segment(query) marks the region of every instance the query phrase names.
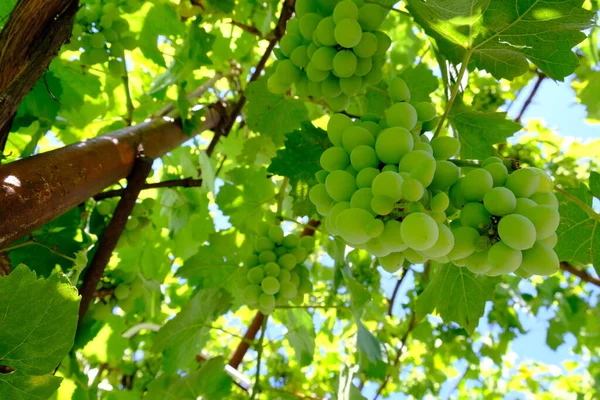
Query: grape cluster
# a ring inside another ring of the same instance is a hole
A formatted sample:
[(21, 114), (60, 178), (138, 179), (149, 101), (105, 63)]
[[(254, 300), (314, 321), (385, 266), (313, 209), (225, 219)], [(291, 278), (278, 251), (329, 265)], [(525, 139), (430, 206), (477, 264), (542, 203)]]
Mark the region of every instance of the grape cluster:
[(441, 137), (430, 141), (423, 131), (430, 130), (435, 126), (435, 106), (428, 102), (410, 103), (410, 92), (405, 82), (398, 77), (389, 82), (388, 92), (395, 103), (385, 111), (385, 117), (380, 120), (373, 118), (353, 121), (343, 114), (333, 114), (327, 126), (328, 137), (334, 146), (327, 149), (321, 156), (320, 163), (323, 170), (317, 172), (318, 184), (311, 189), (309, 196), (320, 214), (326, 217), (325, 225), (330, 233), (340, 236), (351, 246), (364, 249), (378, 257), (383, 268), (392, 272), (398, 270), (406, 259), (414, 263), (421, 263), (428, 259), (446, 256), (455, 244), (452, 232), (446, 224), (445, 211), (449, 204), (449, 198), (445, 192), (460, 176), (459, 168), (453, 163), (446, 160), (457, 154), (460, 147), (458, 140), (448, 137)]
[(553, 249), (557, 242), (556, 230), (559, 224), (558, 200), (553, 193), (553, 183), (550, 177), (537, 168), (526, 168), (518, 169), (509, 174), (506, 167), (499, 158), (491, 157), (482, 162), (482, 168), (473, 169), (455, 183), (449, 191), (453, 207), (460, 210), (459, 218), (451, 222), (456, 243), (453, 250), (448, 256), (448, 260), (459, 266), (463, 266), (476, 273), (492, 276), (511, 273), (524, 277), (535, 275), (551, 275), (559, 269), (559, 260)]
[(300, 237), (294, 234), (285, 235), (280, 226), (270, 226), (266, 224), (260, 227), (260, 231), (253, 244), (253, 253), (245, 263), (241, 274), (240, 285), (243, 290), (243, 298), (248, 306), (259, 309), (263, 314), (271, 314), (276, 306), (285, 304), (289, 301), (301, 302), (305, 294), (310, 293), (312, 289), (308, 269), (302, 264), (316, 245), (313, 237), (309, 236)]
[(121, 16), (122, 12), (129, 13), (137, 11), (142, 5), (141, 0), (125, 0), (121, 1), (109, 0), (88, 0), (77, 15), (68, 49), (75, 50), (83, 49), (80, 58), (81, 63), (87, 65), (102, 64), (108, 61), (108, 70), (111, 75), (118, 77), (122, 76), (125, 68), (123, 62), (124, 50), (134, 50), (137, 46), (137, 42), (130, 30), (128, 21)]
[(279, 48), (276, 52), (278, 59), (275, 72), (268, 80), (268, 88), (272, 93), (281, 94), (287, 91), (293, 83), (297, 95), (302, 98), (311, 97), (325, 100), (334, 111), (341, 111), (347, 108), (351, 98), (368, 85), (378, 84), (382, 78), (382, 68), (386, 59), (385, 53), (391, 44), (391, 39), (383, 32), (378, 30), (386, 16), (387, 10), (378, 5), (358, 0), (297, 0), (295, 9), (296, 16), (287, 22), (286, 33), (281, 39)]

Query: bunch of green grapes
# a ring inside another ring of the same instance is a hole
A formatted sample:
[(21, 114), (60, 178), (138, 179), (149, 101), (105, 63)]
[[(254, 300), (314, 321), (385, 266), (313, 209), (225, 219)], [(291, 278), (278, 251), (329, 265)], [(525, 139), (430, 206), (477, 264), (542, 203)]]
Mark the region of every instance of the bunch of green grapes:
[(305, 294), (310, 293), (312, 289), (308, 269), (302, 264), (315, 247), (315, 239), (311, 236), (300, 237), (294, 234), (285, 235), (280, 226), (263, 224), (259, 229), (259, 235), (255, 238), (253, 246), (253, 253), (244, 264), (240, 280), (240, 286), (243, 290), (243, 298), (248, 306), (256, 308), (266, 315), (272, 313), (276, 306), (286, 304), (290, 301), (301, 302)]
[(78, 13), (73, 29), (71, 41), (67, 47), (71, 50), (83, 50), (80, 57), (81, 63), (87, 65), (103, 64), (108, 62), (107, 67), (109, 73), (114, 76), (119, 77), (123, 75), (125, 70), (124, 61), (124, 50), (134, 50), (137, 46), (137, 42), (130, 31), (128, 20), (121, 16), (122, 13), (131, 13), (137, 11), (143, 3), (139, 0), (86, 0), (85, 4)]
[(459, 266), (463, 266), (476, 273), (492, 276), (511, 273), (524, 277), (535, 275), (551, 275), (559, 269), (559, 260), (553, 249), (557, 242), (556, 230), (560, 221), (558, 198), (552, 193), (554, 186), (551, 178), (541, 170), (536, 168), (520, 168), (510, 174), (500, 158), (490, 157), (482, 162), (482, 168), (474, 169), (454, 183), (450, 190), (450, 196), (453, 208), (460, 210), (458, 216), (452, 223), (456, 244), (446, 259)]
[(378, 84), (382, 78), (382, 69), (386, 59), (386, 53), (391, 44), (391, 39), (383, 32), (378, 30), (387, 15), (387, 9), (377, 4), (367, 3), (362, 0), (297, 0), (295, 8), (296, 16), (288, 21), (285, 34), (281, 39), (279, 48), (276, 52), (278, 59), (275, 68), (275, 73), (268, 79), (268, 89), (275, 94), (281, 94), (287, 91), (293, 84), (297, 95), (304, 98), (309, 97), (324, 99), (334, 111), (342, 111), (348, 107), (350, 100), (367, 85)]
[(460, 145), (456, 138), (440, 137), (430, 141), (423, 133), (436, 125), (436, 109), (430, 102), (410, 102), (410, 91), (403, 79), (395, 78), (388, 85), (389, 95), (395, 102), (385, 113), (384, 119), (366, 118), (354, 121), (343, 114), (334, 114), (327, 125), (328, 136), (333, 145), (322, 154), (320, 164), (323, 169), (317, 173), (318, 184), (311, 189), (309, 196), (320, 214), (326, 217), (325, 225), (329, 232), (340, 237), (352, 247), (364, 249), (379, 258), (380, 265), (389, 272), (396, 272), (407, 258), (413, 264), (444, 257), (453, 249), (454, 237), (447, 223), (446, 210), (449, 204), (448, 188), (460, 177), (459, 167), (447, 160), (458, 153)]

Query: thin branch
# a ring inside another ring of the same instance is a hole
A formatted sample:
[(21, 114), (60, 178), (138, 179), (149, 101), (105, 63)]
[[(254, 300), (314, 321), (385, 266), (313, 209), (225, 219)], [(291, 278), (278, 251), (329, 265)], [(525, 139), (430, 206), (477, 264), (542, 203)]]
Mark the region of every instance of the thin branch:
[(255, 338), (263, 323), (265, 316), (261, 312), (257, 312), (253, 320), (245, 334), (243, 339), (237, 347), (228, 364), (232, 367), (236, 369), (238, 368), (242, 361), (244, 356), (248, 350), (250, 346), (249, 345)]
[(409, 270), (410, 269), (406, 268), (402, 270), (402, 273), (397, 282), (394, 288), (394, 290), (388, 302), (388, 315), (392, 317), (392, 312), (394, 304), (400, 288), (402, 284), (408, 273)]
[(468, 49), (466, 51), (461, 64), (461, 68), (458, 74), (457, 73), (456, 81), (452, 89), (450, 97), (448, 101), (444, 112), (439, 122), (435, 132), (434, 137), (438, 136), (450, 112), (454, 102), (458, 94), (464, 74), (467, 72), (470, 59), (473, 53), (473, 49)]
[(597, 278), (587, 273), (586, 271), (578, 269), (566, 262), (561, 262), (560, 267), (561, 269), (570, 273), (578, 277), (582, 280), (589, 283), (600, 287), (600, 279)]
[(259, 29), (255, 26), (251, 26), (231, 19), (230, 23), (246, 32), (259, 37), (260, 38), (262, 38), (262, 34)]
[(126, 64), (124, 51), (122, 56), (123, 62), (122, 61), (123, 67), (123, 74), (122, 79), (125, 92), (126, 100), (127, 115), (124, 118), (127, 127), (133, 125), (133, 117), (135, 109), (132, 98), (129, 80), (129, 77)]
[(300, 236), (302, 237), (305, 236), (314, 236), (314, 235), (321, 223), (320, 221), (316, 220), (309, 220), (307, 224), (305, 225), (303, 230)]
[[(267, 47), (248, 82), (249, 83), (256, 81), (260, 76), (265, 67), (268, 60), (278, 41), (285, 33), (286, 22), (290, 19), (294, 12), (295, 0), (285, 0), (282, 9), (278, 23), (272, 33), (272, 36)], [(228, 117), (223, 119), (222, 124), (215, 130), (215, 134), (208, 146), (206, 151), (209, 157), (214, 152), (215, 148), (221, 137), (227, 137), (231, 131), (236, 120), (239, 116), (247, 100), (247, 96), (243, 93), (238, 101), (234, 106)]]
[(45, 244), (34, 239), (29, 239), (31, 240), (12, 246), (2, 249), (0, 249), (0, 253), (13, 251), (20, 248), (32, 245), (37, 245), (46, 249), (56, 255), (60, 257), (70, 261), (74, 263), (76, 262), (75, 258), (68, 256)]
[[(202, 187), (202, 179), (190, 178), (185, 178), (183, 179), (177, 179), (154, 183), (147, 183), (142, 186), (141, 190), (155, 189), (160, 188), (165, 188), (182, 187), (186, 188), (195, 187)], [(116, 189), (102, 192), (94, 196), (94, 200), (98, 201), (103, 200), (109, 198), (118, 197), (122, 196), (126, 189)]]
[(264, 339), (267, 327), (268, 315), (264, 319), (262, 324), (261, 333), (258, 344), (257, 353), (258, 353), (257, 358), (257, 364), (256, 368), (255, 381), (254, 385), (252, 389), (252, 393), (251, 400), (255, 400), (260, 390), (260, 377), (261, 361), (263, 353), (263, 347)]
[(132, 170), (128, 178), (128, 185), (124, 192), (115, 210), (112, 218), (99, 240), (96, 252), (87, 269), (80, 291), (82, 298), (80, 305), (79, 318), (79, 326), (95, 294), (97, 285), (101, 278), (120, 237), (124, 230), (126, 222), (134, 207), (138, 196), (143, 186), (146, 179), (152, 168), (152, 161), (140, 156), (136, 161)]
[[(417, 323), (416, 322), (416, 315), (414, 311), (411, 314), (411, 316), (408, 329), (403, 336), (400, 341), (394, 362), (391, 364), (394, 368), (398, 366), (401, 357), (403, 353), (403, 349), (405, 345), (407, 339), (412, 330), (416, 327)], [(391, 375), (387, 374), (384, 380), (378, 389), (376, 394), (373, 400), (377, 400), (381, 395), (383, 391), (389, 382)]]
[(530, 105), (534, 97), (537, 93), (540, 87), (542, 82), (546, 77), (545, 73), (538, 72), (536, 81), (530, 93), (524, 103), (518, 115), (514, 121), (520, 123), (521, 119), (526, 111)]
[[(193, 100), (201, 97), (221, 79), (224, 77), (224, 74), (217, 72), (213, 77), (209, 79), (187, 95), (187, 100)], [(155, 113), (152, 117), (157, 118), (161, 118), (167, 115), (175, 109), (174, 103), (170, 103)]]

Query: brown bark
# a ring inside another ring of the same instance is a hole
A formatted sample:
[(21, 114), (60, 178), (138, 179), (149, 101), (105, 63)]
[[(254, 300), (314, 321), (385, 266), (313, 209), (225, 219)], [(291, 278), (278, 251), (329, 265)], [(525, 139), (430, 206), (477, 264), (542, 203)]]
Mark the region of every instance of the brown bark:
[(97, 285), (101, 278), (120, 237), (124, 230), (129, 216), (134, 208), (138, 196), (152, 167), (152, 160), (141, 157), (136, 159), (133, 169), (128, 179), (128, 185), (123, 194), (116, 208), (112, 218), (109, 224), (104, 231), (99, 241), (97, 250), (86, 271), (80, 291), (82, 298), (80, 305), (79, 318), (79, 324), (87, 311), (96, 291)]
[(78, 0), (20, 0), (15, 6), (4, 28), (0, 34), (0, 150), (3, 149), (15, 114), (22, 100), (46, 70), (51, 61), (58, 53), (62, 45), (70, 38), (75, 15), (78, 9)]
[[(5, 247), (13, 241), (29, 233), (129, 175), (133, 167), (138, 147), (141, 146), (146, 157), (154, 159), (179, 146), (190, 138), (184, 134), (179, 121), (155, 120), (76, 144), (0, 166), (0, 248)], [(209, 108), (199, 132), (214, 129), (220, 121), (220, 114)]]
[(237, 369), (241, 363), (244, 357), (250, 346), (250, 342), (254, 340), (263, 323), (265, 317), (261, 312), (257, 312), (253, 320), (245, 334), (243, 339), (237, 347), (228, 364), (234, 368)]

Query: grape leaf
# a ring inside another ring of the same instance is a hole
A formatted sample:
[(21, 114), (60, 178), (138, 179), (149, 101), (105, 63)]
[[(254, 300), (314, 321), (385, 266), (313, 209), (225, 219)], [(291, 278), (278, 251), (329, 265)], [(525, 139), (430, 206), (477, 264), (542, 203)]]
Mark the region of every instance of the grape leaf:
[(250, 128), (259, 133), (271, 136), (277, 148), (282, 145), (285, 138), (285, 134), (300, 128), (301, 122), (307, 120), (308, 116), (308, 112), (306, 107), (302, 101), (285, 97), (285, 96), (272, 94), (267, 88), (267, 78), (263, 77), (249, 84), (247, 90), (247, 121)]
[(357, 330), (357, 343), (359, 364), (361, 368), (361, 371), (371, 378), (384, 379), (387, 370), (387, 366), (382, 357), (382, 344), (364, 325), (358, 318), (356, 318)]
[(598, 102), (598, 94), (600, 90), (600, 72), (592, 71), (590, 73), (586, 74), (585, 79), (581, 82), (586, 84), (578, 93), (578, 101), (585, 106), (587, 111), (587, 118), (595, 120), (600, 120), (600, 102)]
[(383, 117), (385, 109), (386, 109), (392, 104), (391, 99), (387, 91), (387, 85), (381, 82), (375, 86), (371, 85), (367, 86), (365, 93), (361, 95), (352, 98), (351, 104), (348, 108), (348, 113), (355, 115), (362, 115), (371, 114)]
[(216, 234), (211, 234), (208, 239), (208, 243), (200, 247), (196, 255), (187, 260), (182, 267), (177, 270), (177, 275), (188, 280), (192, 286), (203, 289), (214, 288), (223, 288), (233, 293), (233, 287), (235, 275), (239, 268), (241, 261), (247, 258), (252, 249), (248, 246), (241, 246), (237, 243), (238, 235), (236, 231), (232, 230), (231, 232), (220, 232)]
[(141, 31), (139, 41), (145, 43), (140, 48), (145, 57), (153, 61), (160, 66), (167, 67), (163, 55), (157, 45), (159, 37), (163, 36), (170, 39), (184, 34), (184, 25), (179, 22), (178, 15), (168, 4), (159, 4), (153, 6), (148, 12), (144, 19), (144, 24)]
[(55, 391), (59, 388), (62, 378), (49, 375), (37, 376), (24, 375), (18, 372), (13, 372), (9, 374), (0, 374), (0, 398), (14, 400), (37, 400), (50, 398)]
[(364, 308), (371, 299), (371, 295), (367, 289), (355, 280), (349, 267), (343, 267), (342, 270), (343, 277), (351, 297), (351, 304), (352, 310), (356, 313), (360, 314)]
[(216, 400), (228, 398), (231, 392), (232, 386), (232, 380), (225, 371), (225, 361), (223, 357), (215, 357), (203, 363), (200, 369), (182, 377), (176, 375), (160, 377), (149, 384), (145, 399), (152, 400), (193, 400), (201, 398)]
[(220, 289), (205, 289), (198, 292), (174, 318), (161, 328), (154, 341), (154, 351), (165, 353), (163, 360), (166, 371), (173, 373), (194, 363), (195, 354), (199, 354), (204, 344), (209, 337), (210, 327), (211, 322), (227, 311), (230, 305), (231, 299), (228, 293)]
[(19, 265), (10, 275), (0, 278), (0, 338), (0, 365), (12, 370), (12, 374), (0, 374), (0, 399), (29, 399), (46, 398), (57, 389), (61, 379), (50, 374), (67, 354), (73, 345), (78, 316), (80, 298), (76, 290), (65, 278), (53, 275), (46, 279), (37, 279), (36, 274), (23, 265)]
[(600, 173), (591, 170), (589, 182), (590, 184), (590, 190), (593, 196), (599, 199), (600, 199)]
[(275, 188), (273, 182), (267, 178), (266, 170), (263, 168), (258, 169), (254, 168), (238, 168), (228, 173), (231, 182), (221, 187), (216, 199), (217, 204), (224, 214), (230, 216), (230, 222), (242, 231), (247, 230), (252, 230), (262, 218), (264, 212), (262, 206), (267, 202), (275, 197)]
[(592, 208), (593, 196), (583, 184), (580, 188), (564, 189), (566, 195), (560, 192), (556, 193), (559, 203), (559, 209), (561, 217), (561, 221), (557, 231), (558, 241), (555, 250), (561, 261), (569, 261), (586, 265), (592, 264), (598, 273), (600, 273), (600, 214), (596, 213)]
[(223, 12), (224, 13), (231, 13), (233, 10), (235, 6), (235, 1), (233, 0), (208, 0), (208, 4), (212, 7), (217, 9)]
[(445, 322), (456, 322), (471, 334), (479, 324), (479, 318), (483, 316), (486, 301), (493, 299), (496, 284), (500, 282), (500, 278), (477, 275), (465, 268), (461, 268), (448, 264), (438, 266), (434, 276), (422, 294), (418, 297), (416, 305), (417, 318), (420, 319), (435, 310)]
[[(82, 248), (82, 243), (76, 239), (80, 235), (79, 226), (81, 222), (81, 213), (79, 208), (75, 208), (55, 219), (38, 229), (32, 234), (35, 240), (47, 247), (43, 247), (35, 244), (19, 248), (9, 252), (10, 259), (13, 265), (17, 265), (22, 264), (36, 266), (31, 268), (37, 273), (43, 276), (49, 276), (52, 272), (57, 264), (62, 266), (65, 271), (73, 267), (73, 262), (51, 251), (50, 248), (70, 257), (75, 257), (75, 253)], [(33, 252), (31, 246), (35, 246)]]
[(400, 76), (407, 84), (410, 90), (411, 98), (411, 102), (416, 102), (424, 101), (431, 102), (430, 94), (438, 89), (439, 85), (439, 80), (427, 66), (427, 65), (423, 63), (415, 66), (411, 66), (405, 69)]
[(285, 144), (285, 148), (277, 151), (277, 155), (272, 161), (268, 169), (269, 172), (282, 176), (288, 177), (291, 189), (290, 194), (294, 199), (293, 208), (295, 215), (311, 215), (316, 211), (313, 204), (308, 198), (308, 192), (311, 187), (317, 184), (315, 173), (321, 169), (319, 160), (324, 150), (331, 146), (325, 131), (315, 127), (309, 122), (304, 122), (301, 129), (288, 134)]
[(371, 332), (369, 332), (360, 320), (357, 320), (357, 325), (358, 329), (357, 334), (357, 342), (359, 350), (363, 352), (368, 358), (372, 362), (376, 362), (382, 359), (381, 354), (381, 343), (375, 338)]
[(9, 16), (12, 10), (17, 2), (17, 0), (5, 0), (0, 3), (0, 30), (4, 25), (9, 19)]
[[(185, 82), (193, 71), (198, 69), (202, 66), (213, 64), (211, 60), (207, 55), (212, 49), (215, 40), (215, 36), (210, 34), (203, 28), (197, 24), (191, 24), (185, 42), (178, 50), (176, 59), (171, 64), (168, 69), (153, 82), (149, 92), (150, 94), (154, 94), (169, 87), (170, 85)], [(185, 96), (181, 96), (184, 100), (188, 100)], [(186, 133), (191, 133), (191, 131), (186, 131)]]
[(408, 0), (408, 9), (417, 22), (423, 27), (427, 34), (435, 39), (440, 51), (454, 64), (460, 64), (469, 48), (473, 51), (470, 61), (474, 67), (487, 71), (497, 78), (513, 79), (529, 71), (528, 60), (553, 79), (560, 80), (574, 72), (579, 63), (578, 58), (571, 49), (587, 37), (581, 31), (590, 27), (592, 23), (593, 13), (582, 8), (582, 0), (549, 1), (535, 0), (427, 0)]
[(449, 118), (453, 128), (458, 132), (458, 136), (461, 143), (461, 157), (469, 159), (482, 159), (494, 155), (493, 144), (505, 142), (507, 138), (511, 136), (521, 128), (521, 125), (506, 118), (506, 113), (498, 112), (481, 112), (473, 111), (465, 105), (452, 108)]
[(294, 350), (296, 360), (300, 366), (307, 366), (312, 363), (315, 349), (315, 331), (313, 321), (311, 315), (304, 309), (289, 309), (282, 317), (288, 329), (286, 337), (291, 346)]

